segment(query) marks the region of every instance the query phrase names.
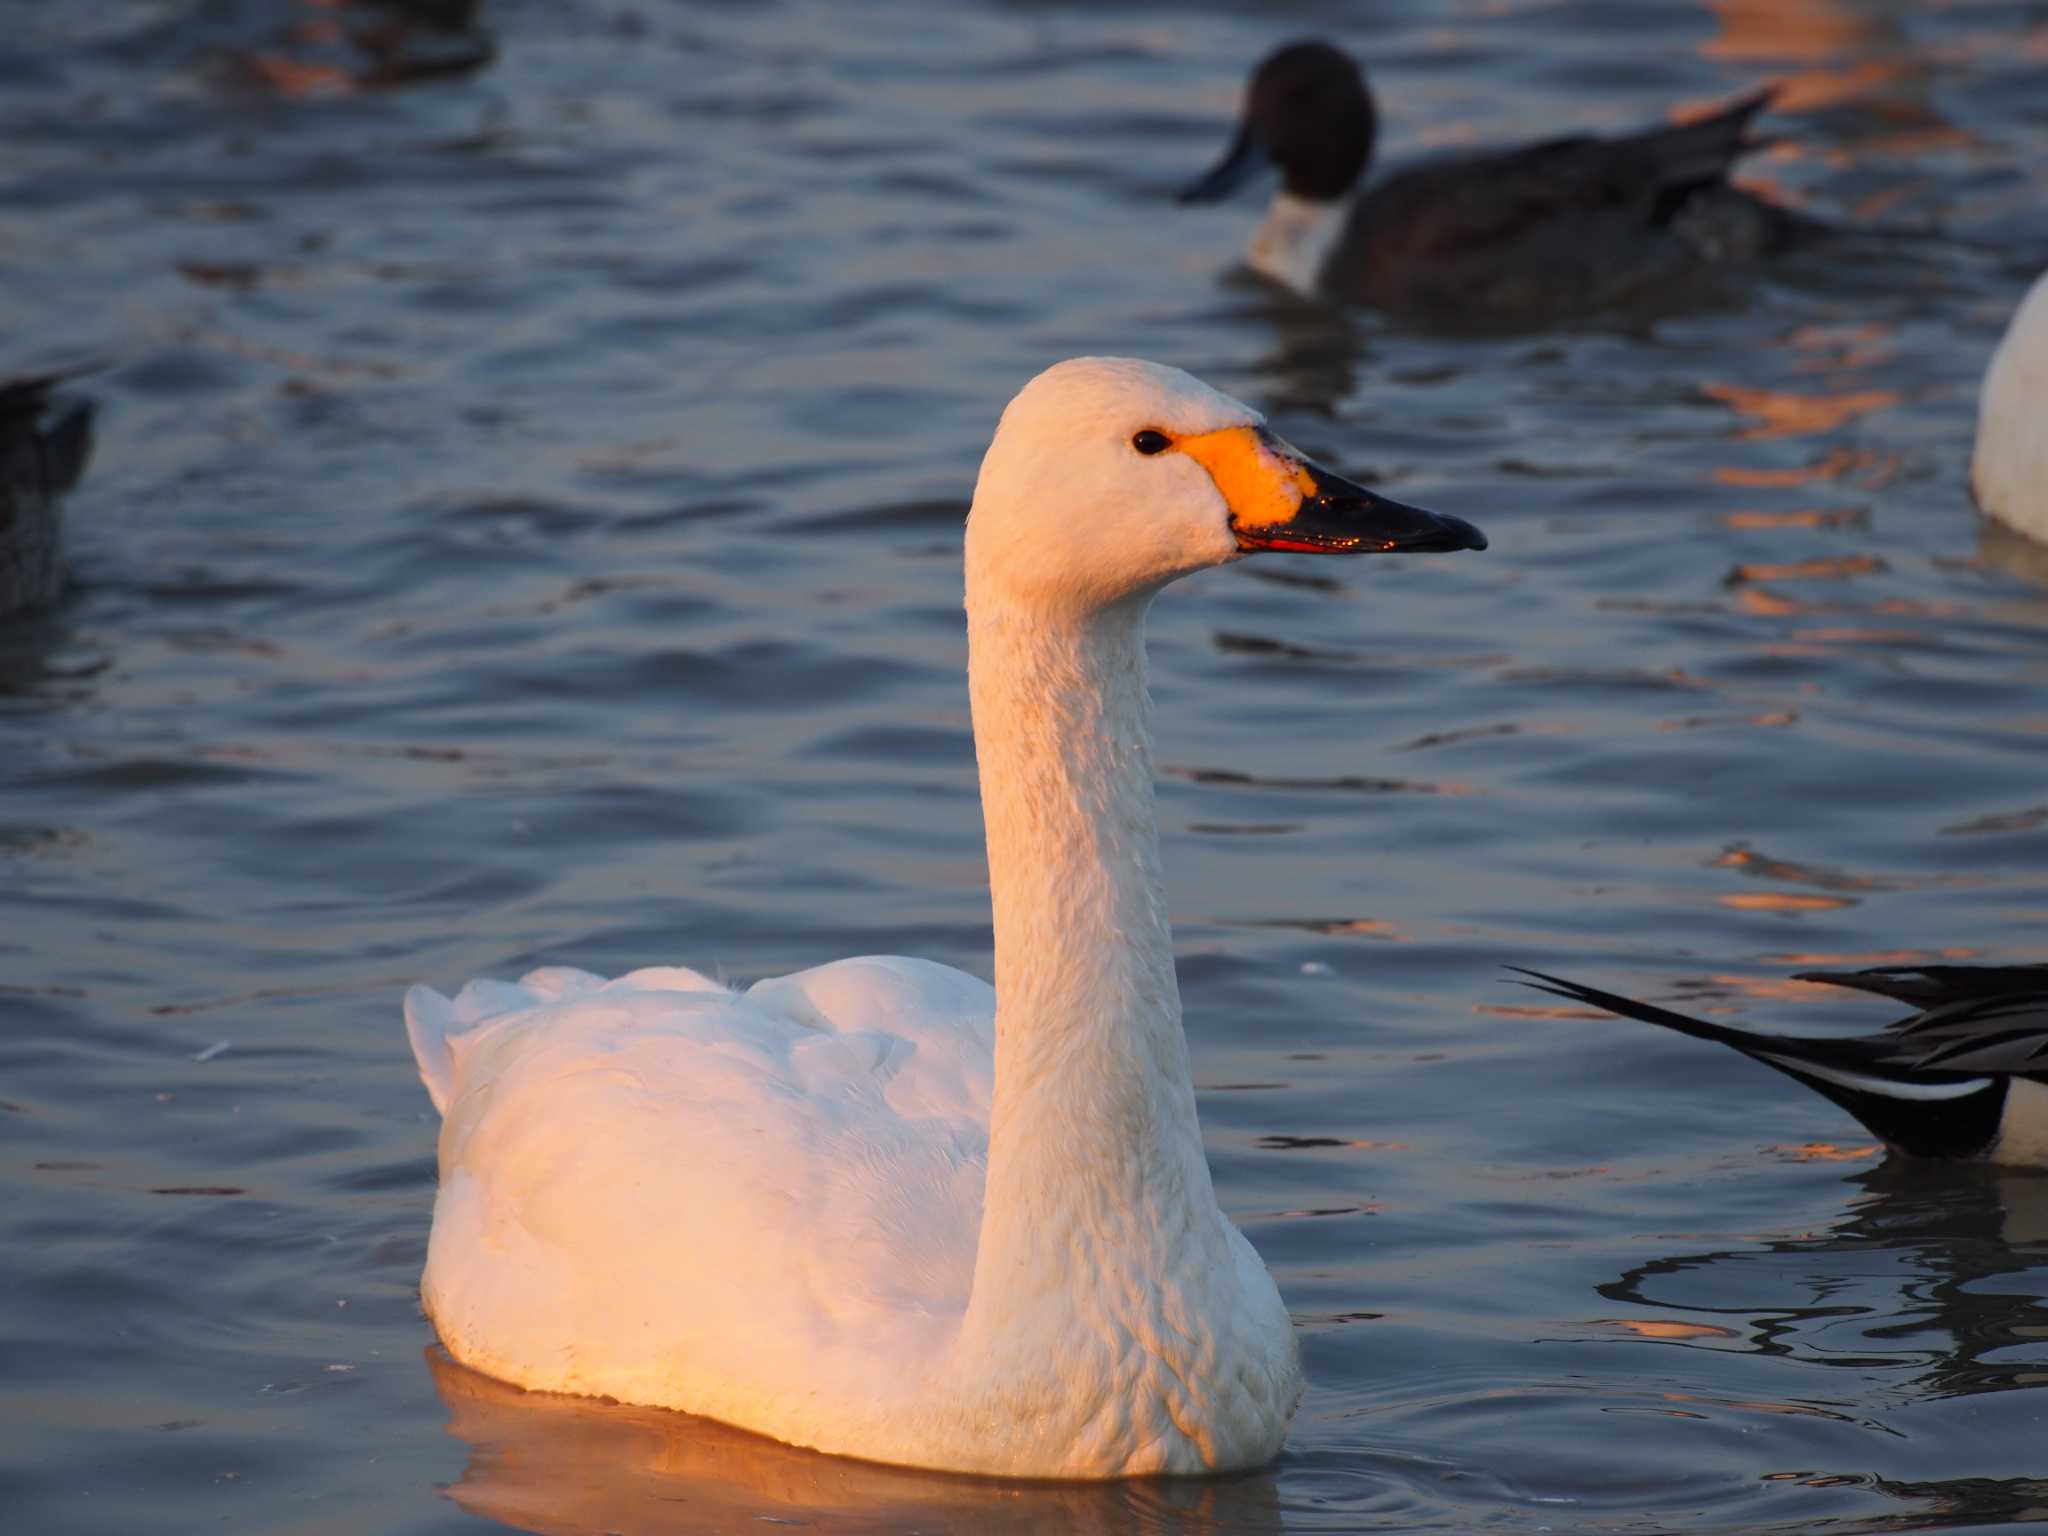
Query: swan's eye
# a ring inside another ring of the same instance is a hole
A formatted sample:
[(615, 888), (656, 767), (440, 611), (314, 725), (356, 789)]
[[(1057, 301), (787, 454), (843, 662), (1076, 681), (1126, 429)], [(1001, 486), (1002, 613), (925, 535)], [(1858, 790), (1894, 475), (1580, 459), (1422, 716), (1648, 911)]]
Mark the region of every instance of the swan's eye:
[(1149, 456), (1158, 454), (1171, 446), (1171, 440), (1163, 433), (1156, 430), (1146, 429), (1135, 434), (1132, 440), (1132, 446), (1141, 454)]

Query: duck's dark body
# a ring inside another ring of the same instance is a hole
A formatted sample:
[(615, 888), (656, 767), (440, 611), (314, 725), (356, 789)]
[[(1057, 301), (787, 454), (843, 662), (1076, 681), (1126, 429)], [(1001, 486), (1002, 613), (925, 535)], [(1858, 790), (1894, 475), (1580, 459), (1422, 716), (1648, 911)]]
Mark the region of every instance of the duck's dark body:
[(1560, 139), (1518, 150), (1431, 162), (1400, 171), (1368, 187), (1352, 205), (1343, 233), (1323, 264), (1318, 284), (1329, 297), (1445, 324), (1467, 317), (1589, 313), (1658, 300), (1720, 268), (1757, 260), (1788, 248), (1803, 226), (1794, 215), (1728, 184), (1728, 170), (1749, 146), (1746, 127), (1769, 99), (1760, 92), (1701, 122), (1613, 139), (1585, 136)]
[[(2014, 1152), (2040, 1144), (2040, 1128), (2032, 1123), (2034, 1092), (2048, 1088), (2048, 965), (1936, 966), (1798, 973), (1795, 979), (1861, 990), (1911, 1004), (1918, 1010), (1874, 1035), (1844, 1038), (1771, 1035), (1707, 1021), (1542, 973), (1524, 970), (1538, 989), (1733, 1048), (1795, 1079), (1835, 1102), (1890, 1146), (1908, 1154), (1931, 1157), (1999, 1156), (2006, 1161), (2033, 1161)], [(2026, 1124), (2014, 1123), (2024, 1094)]]
[(64, 583), (61, 550), (61, 497), (80, 476), (91, 447), (91, 406), (83, 401), (53, 402), (51, 392), (64, 375), (0, 379), (0, 617), (54, 600)]
[(1727, 177), (1740, 156), (1757, 146), (1748, 129), (1771, 95), (1757, 92), (1700, 121), (1609, 138), (1581, 134), (1510, 150), (1438, 158), (1397, 172), (1353, 194), (1371, 159), (1377, 115), (1362, 73), (1350, 57), (1319, 41), (1279, 49), (1255, 73), (1238, 137), (1223, 162), (1182, 195), (1187, 202), (1219, 198), (1264, 163), (1280, 170), (1289, 218), (1300, 228), (1314, 225), (1317, 208), (1342, 224), (1315, 260), (1301, 264), (1272, 237), (1279, 205), (1253, 248), (1252, 264), (1285, 281), (1425, 324), (1463, 326), (1515, 325), (1645, 305), (1683, 304), (1723, 271), (1779, 252), (1822, 226), (1732, 186)]

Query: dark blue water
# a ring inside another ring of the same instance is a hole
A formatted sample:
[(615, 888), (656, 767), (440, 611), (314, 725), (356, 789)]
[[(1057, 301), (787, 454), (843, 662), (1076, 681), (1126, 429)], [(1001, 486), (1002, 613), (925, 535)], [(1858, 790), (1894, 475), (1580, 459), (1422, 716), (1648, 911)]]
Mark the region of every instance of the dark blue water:
[[(2048, 554), (1982, 527), (1964, 487), (1977, 376), (2007, 313), (2048, 252), (2048, 22), (2024, 4), (1608, 4), (711, 6), (487, 0), (488, 66), (387, 87), (333, 9), (278, 0), (106, 0), (12, 10), (0, 49), (0, 328), (9, 368), (96, 357), (100, 450), (71, 507), (72, 598), (0, 633), (0, 1499), (16, 1530), (541, 1531), (1291, 1529), (1860, 1532), (2030, 1524), (2048, 1509), (2048, 1178), (1897, 1166), (1831, 1106), (1724, 1051), (1558, 1008), (1501, 978), (1516, 962), (1796, 1028), (1889, 1017), (1779, 980), (1800, 965), (2048, 955)], [(1311, 1389), (1279, 1465), (1223, 1484), (1024, 1490), (832, 1462), (671, 1415), (511, 1393), (446, 1362), (417, 1308), (436, 1132), (397, 1015), (401, 987), (564, 961), (602, 971), (673, 960), (741, 979), (876, 949), (986, 970), (987, 920), (958, 611), (959, 520), (1000, 404), (1045, 362), (1089, 350), (1177, 362), (1262, 407), (1304, 449), (1489, 530), (1487, 555), (1385, 566), (1270, 558), (1185, 583), (1154, 619), (1164, 841), (1203, 1116), (1223, 1201), (1270, 1261), (1301, 1328)], [(1245, 69), (1276, 40), (1334, 34), (1373, 66), (1389, 154), (1630, 124), (1782, 79), (1788, 107), (1749, 173), (1819, 215), (1939, 234), (1785, 269), (1735, 303), (1638, 326), (1493, 340), (1437, 340), (1284, 297), (1230, 272), (1254, 207), (1174, 210), (1167, 194), (1219, 150)]]

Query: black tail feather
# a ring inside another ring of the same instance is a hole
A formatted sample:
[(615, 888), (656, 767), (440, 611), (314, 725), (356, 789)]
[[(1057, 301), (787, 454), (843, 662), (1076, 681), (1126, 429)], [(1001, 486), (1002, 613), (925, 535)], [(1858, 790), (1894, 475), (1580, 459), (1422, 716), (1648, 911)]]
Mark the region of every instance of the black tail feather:
[(1709, 117), (1643, 134), (1635, 143), (1654, 157), (1660, 183), (1672, 186), (1690, 186), (1723, 179), (1738, 158), (1764, 146), (1764, 141), (1749, 135), (1750, 122), (1775, 99), (1777, 88), (1769, 85), (1742, 97)]
[[(1904, 1059), (1890, 1037), (1808, 1037), (1769, 1035), (1712, 1023), (1637, 1000), (1521, 967), (1508, 967), (1531, 979), (1523, 985), (1697, 1038), (1724, 1044), (1817, 1092), (1852, 1115), (1869, 1132), (1901, 1151), (1921, 1156), (1969, 1156), (1985, 1152), (1999, 1133), (2008, 1088), (2006, 1078), (1934, 1065), (1941, 1048), (1924, 1061)], [(1883, 977), (1860, 988), (1893, 996), (1892, 982)], [(1835, 982), (1836, 973), (1811, 973), (1799, 979)], [(1864, 984), (1870, 973), (1840, 973)], [(2019, 1039), (2039, 1039), (2037, 1032), (2019, 1032)], [(1980, 1036), (1969, 1043), (1977, 1049), (1986, 1044)], [(1929, 1090), (1955, 1090), (1934, 1097)]]
[(1759, 1046), (1775, 1047), (1776, 1041), (1747, 1031), (1698, 1019), (1650, 1004), (1519, 966), (1507, 967), (1535, 980), (1521, 984), (1571, 1000), (1595, 1006), (1611, 1013), (1664, 1027), (1689, 1036), (1718, 1043), (1749, 1053)]
[(85, 472), (85, 461), (92, 457), (92, 402), (88, 400), (72, 400), (65, 404), (62, 414), (54, 418), (43, 430), (43, 474), (49, 483), (51, 495), (60, 495), (74, 486)]
[(1849, 971), (1812, 971), (1796, 973), (1794, 979), (1869, 992), (1925, 1009), (2027, 992), (2048, 993), (2048, 964), (1990, 966), (1888, 966)]

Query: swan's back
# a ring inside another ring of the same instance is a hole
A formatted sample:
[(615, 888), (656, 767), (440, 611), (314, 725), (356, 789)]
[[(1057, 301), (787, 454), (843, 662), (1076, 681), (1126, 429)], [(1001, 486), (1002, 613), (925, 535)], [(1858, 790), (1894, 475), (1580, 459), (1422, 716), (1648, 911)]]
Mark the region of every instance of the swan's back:
[(912, 1363), (944, 1342), (970, 1291), (985, 1169), (995, 999), (986, 983), (944, 966), (896, 957), (861, 957), (762, 982), (739, 994), (683, 968), (645, 968), (612, 981), (562, 967), (533, 972), (520, 983), (471, 982), (453, 1001), (416, 987), (406, 1013), (422, 1077), (442, 1111), (441, 1180), (422, 1298), (458, 1357), (523, 1386), (610, 1395), (748, 1421), (764, 1397), (816, 1389), (839, 1368)]

